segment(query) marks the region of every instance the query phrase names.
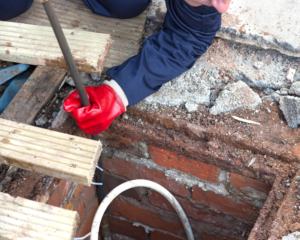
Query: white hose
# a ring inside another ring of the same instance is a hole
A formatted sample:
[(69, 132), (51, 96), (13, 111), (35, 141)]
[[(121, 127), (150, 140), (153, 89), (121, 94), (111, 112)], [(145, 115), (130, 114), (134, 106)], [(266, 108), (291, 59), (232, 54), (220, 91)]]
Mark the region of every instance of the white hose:
[(137, 187), (143, 187), (150, 188), (158, 192), (164, 196), (174, 208), (179, 216), (180, 219), (184, 227), (188, 240), (194, 240), (194, 238), (191, 227), (187, 218), (183, 210), (178, 202), (175, 198), (170, 192), (160, 185), (154, 182), (146, 180), (134, 180), (123, 183), (111, 191), (104, 199), (98, 209), (94, 217), (91, 232), (91, 240), (98, 240), (100, 224), (103, 216), (107, 208), (112, 201), (121, 193), (129, 189)]

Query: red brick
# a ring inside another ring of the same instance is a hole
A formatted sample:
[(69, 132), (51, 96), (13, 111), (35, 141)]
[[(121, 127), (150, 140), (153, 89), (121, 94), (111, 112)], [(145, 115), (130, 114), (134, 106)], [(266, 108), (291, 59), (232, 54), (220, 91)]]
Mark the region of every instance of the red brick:
[(136, 239), (126, 236), (115, 233), (111, 233), (111, 240), (138, 240)]
[(265, 183), (251, 178), (246, 178), (239, 174), (234, 173), (230, 173), (230, 177), (231, 183), (234, 187), (242, 191), (243, 191), (243, 188), (251, 188), (257, 191), (265, 193), (267, 195), (268, 195), (270, 190), (271, 190), (271, 185)]
[(103, 163), (104, 169), (119, 175), (123, 176), (132, 180), (135, 179), (145, 179), (153, 181), (161, 185), (166, 188), (171, 192), (178, 195), (185, 196), (187, 195), (188, 191), (186, 187), (178, 184), (173, 180), (167, 179), (164, 173), (160, 171), (152, 169), (149, 169), (145, 166), (126, 161), (122, 159), (116, 158), (108, 158), (103, 155)]
[[(120, 216), (128, 219), (131, 221), (138, 222), (142, 223), (148, 226), (164, 230), (180, 235), (184, 234), (184, 230), (182, 225), (180, 221), (176, 216), (168, 217), (163, 215), (159, 216), (155, 213), (151, 211), (145, 209), (141, 207), (135, 206), (125, 202), (118, 200), (120, 199), (115, 199), (111, 204), (109, 208), (109, 213), (115, 215)], [(163, 220), (168, 219), (169, 220)]]
[(114, 232), (124, 235), (143, 240), (147, 239), (148, 236), (147, 235), (144, 228), (142, 227), (137, 227), (133, 226), (133, 223), (125, 220), (121, 220), (115, 217), (111, 216), (109, 216), (109, 226), (111, 231)]
[(77, 200), (79, 196), (84, 189), (85, 186), (83, 185), (79, 185), (81, 184), (77, 185), (76, 189), (75, 190), (74, 195), (73, 195), (75, 200)]
[[(105, 189), (107, 193), (108, 193), (116, 187), (127, 181), (125, 181), (123, 180), (114, 176), (110, 175), (106, 173), (104, 173)], [(137, 188), (133, 188), (135, 189), (130, 189), (120, 194), (127, 197), (133, 198), (139, 201), (141, 201), (142, 200), (140, 195), (137, 190)]]
[(215, 194), (214, 192), (210, 191), (204, 191), (200, 188), (198, 187), (194, 187), (193, 190), (193, 194), (192, 196), (194, 200), (198, 202), (207, 206), (209, 206), (215, 209), (217, 209), (227, 214), (243, 218), (249, 220), (253, 223), (255, 222), (259, 214), (259, 209), (254, 207), (249, 204), (237, 199), (235, 200), (238, 202), (234, 202), (231, 196), (227, 196), (225, 197), (221, 195)]
[(217, 182), (218, 167), (204, 163), (202, 162), (187, 158), (184, 156), (178, 156), (178, 154), (173, 152), (152, 146), (149, 145), (149, 152), (154, 162), (163, 167), (173, 169), (179, 170), (197, 177), (201, 179), (213, 182)]
[[(237, 224), (237, 221), (229, 219), (223, 214), (219, 214), (215, 212), (202, 209), (193, 205), (193, 204), (185, 200), (178, 198), (177, 199), (178, 201), (187, 216), (194, 219), (194, 220), (203, 222), (211, 224), (220, 227), (224, 228), (231, 229)], [(155, 191), (149, 190), (149, 202), (153, 205), (161, 208), (175, 213), (175, 211), (171, 204), (160, 194)]]
[[(201, 235), (201, 238), (199, 239), (204, 240), (220, 240), (220, 239), (219, 237), (212, 236), (208, 234), (203, 232)], [(229, 237), (222, 237), (221, 239), (223, 240), (238, 240), (230, 237)]]
[(54, 191), (50, 197), (47, 203), (48, 205), (55, 206), (59, 207), (63, 202), (70, 190), (72, 186), (72, 182), (68, 182), (64, 180), (61, 180), (58, 184)]
[(151, 233), (151, 240), (185, 240), (185, 239), (178, 236), (172, 235), (159, 231), (156, 231)]
[(82, 237), (89, 233), (91, 230), (91, 228), (94, 216), (99, 206), (99, 202), (97, 200), (93, 202), (89, 202), (90, 205), (85, 208), (82, 220), (77, 230), (76, 238), (77, 237)]

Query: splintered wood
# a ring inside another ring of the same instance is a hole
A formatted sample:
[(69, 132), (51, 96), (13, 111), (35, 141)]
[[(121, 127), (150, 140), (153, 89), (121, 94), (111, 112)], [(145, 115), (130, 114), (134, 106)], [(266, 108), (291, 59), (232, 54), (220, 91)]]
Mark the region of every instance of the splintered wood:
[[(47, 66), (66, 69), (68, 68), (52, 28), (44, 26), (39, 26), (28, 24), (0, 21), (0, 60), (36, 65)], [(89, 32), (82, 30), (78, 30), (63, 29), (64, 33), (79, 71), (81, 71), (100, 74), (103, 69), (105, 60), (109, 50), (111, 43), (110, 35), (108, 34)]]
[(79, 217), (77, 212), (63, 209), (21, 198), (20, 197), (14, 198), (7, 194), (0, 193), (0, 240), (22, 240), (20, 239), (32, 240), (36, 239), (43, 240), (73, 240), (75, 236)]
[(78, 183), (83, 185), (90, 186), (102, 149), (101, 142), (87, 139), (27, 125), (6, 120), (0, 118), (0, 163), (4, 163), (8, 165), (22, 168), (31, 171), (39, 172), (43, 174)]

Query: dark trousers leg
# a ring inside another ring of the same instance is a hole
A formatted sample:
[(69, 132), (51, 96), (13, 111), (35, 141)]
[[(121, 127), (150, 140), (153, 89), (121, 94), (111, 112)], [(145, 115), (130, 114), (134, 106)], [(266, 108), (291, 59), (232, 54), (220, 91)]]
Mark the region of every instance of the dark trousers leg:
[(139, 15), (140, 14), (147, 8), (151, 1), (152, 0), (83, 0), (86, 5), (95, 13), (100, 15), (109, 17), (125, 19), (128, 18), (132, 18)]
[(203, 6), (197, 7), (192, 7), (183, 0), (166, 0), (168, 10), (163, 25), (163, 29), (159, 32), (151, 36), (145, 41), (141, 52), (137, 55), (129, 59), (121, 65), (110, 69), (107, 74), (119, 83), (126, 94), (129, 101), (130, 106), (134, 105), (153, 93), (159, 90), (161, 85), (173, 79), (192, 67), (195, 62), (201, 55), (205, 53), (207, 49), (211, 44), (213, 39), (221, 24), (221, 14), (217, 12), (215, 8)]
[(33, 0), (0, 0), (0, 19), (1, 21), (5, 21), (16, 17), (28, 10), (29, 8), (32, 4)]

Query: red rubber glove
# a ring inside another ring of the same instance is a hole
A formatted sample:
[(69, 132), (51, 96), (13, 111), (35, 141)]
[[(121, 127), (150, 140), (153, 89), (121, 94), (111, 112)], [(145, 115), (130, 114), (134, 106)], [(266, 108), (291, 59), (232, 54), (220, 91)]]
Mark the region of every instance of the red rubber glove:
[(81, 107), (81, 102), (77, 90), (70, 94), (65, 101), (63, 106), (65, 111), (69, 113), (71, 117), (75, 119), (76, 123), (80, 128), (84, 132), (89, 134), (94, 135), (98, 134), (107, 129), (112, 122), (114, 118), (125, 112), (125, 107), (121, 99), (114, 89), (107, 85), (103, 85), (96, 87), (85, 87), (90, 103), (91, 104), (85, 107)]

